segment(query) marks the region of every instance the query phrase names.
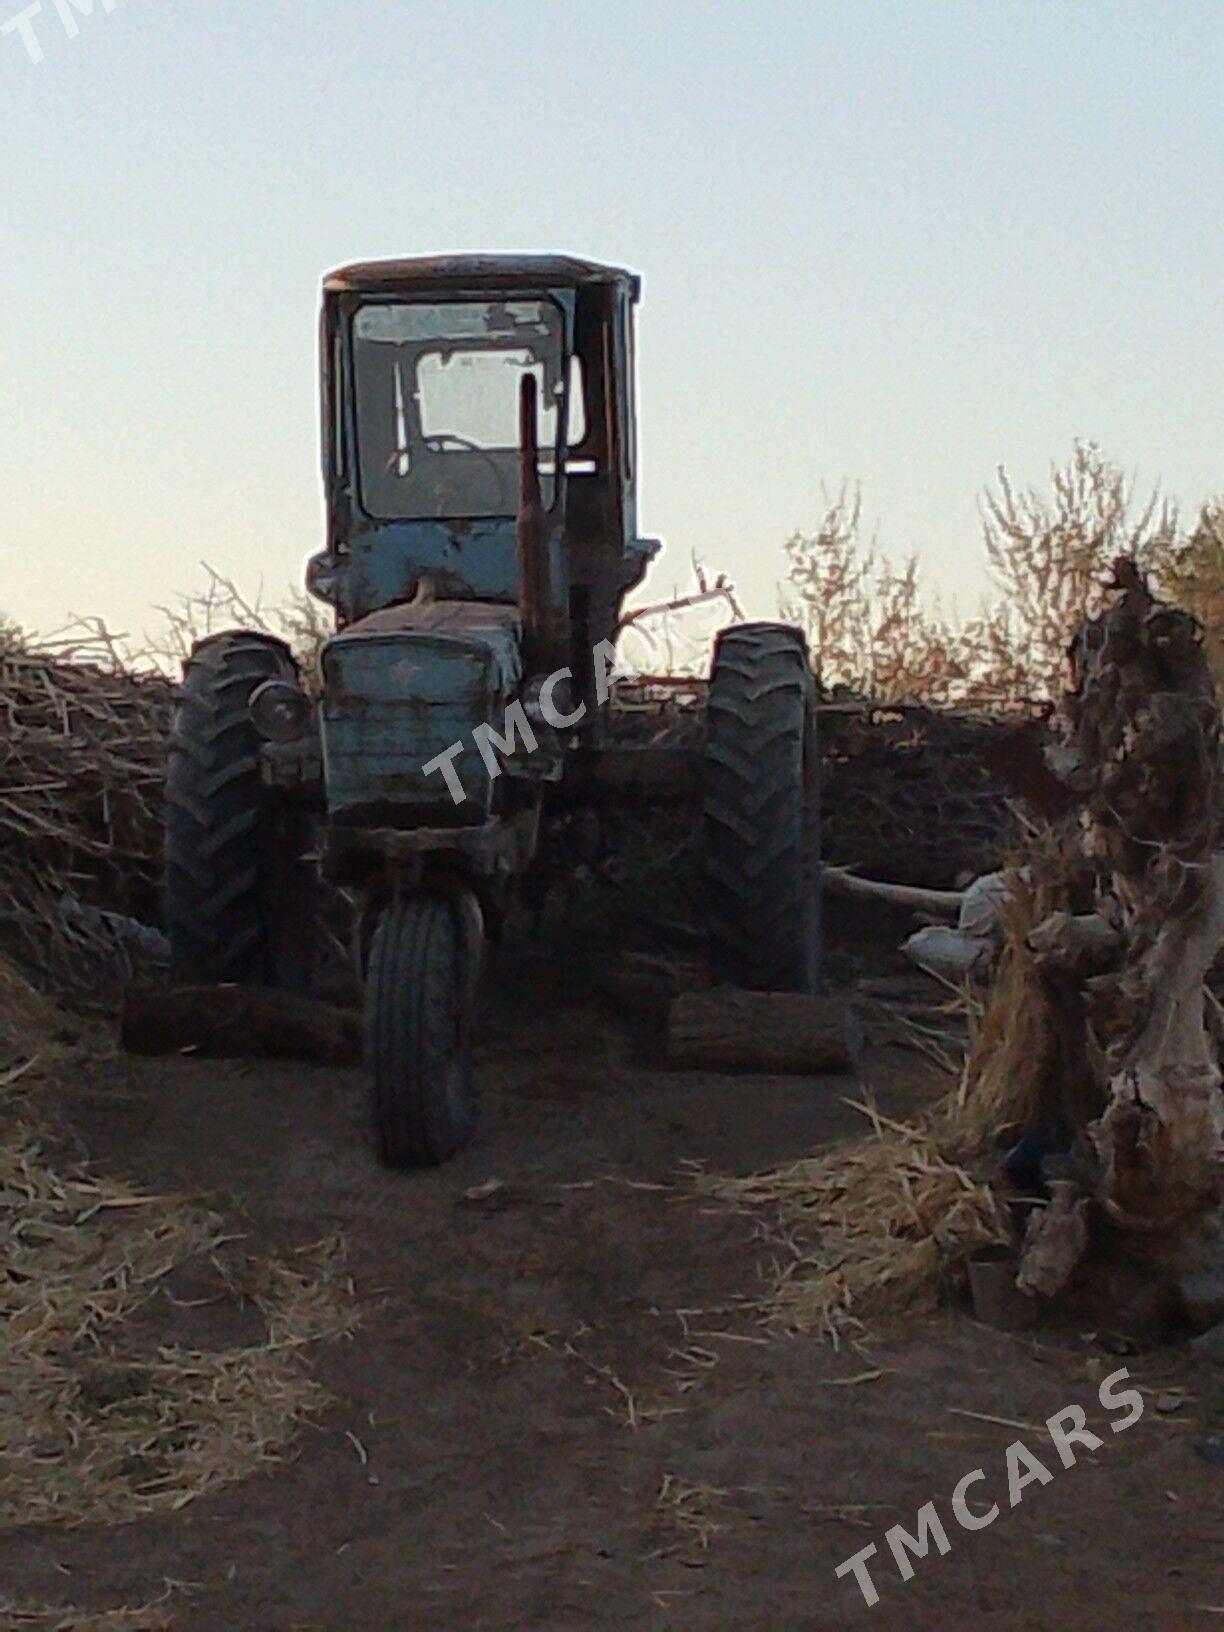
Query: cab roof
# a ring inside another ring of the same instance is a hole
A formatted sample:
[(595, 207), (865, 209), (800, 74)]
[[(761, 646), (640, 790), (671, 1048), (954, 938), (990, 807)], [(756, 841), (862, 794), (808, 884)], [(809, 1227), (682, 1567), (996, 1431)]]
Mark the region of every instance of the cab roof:
[(324, 290), (328, 293), (388, 293), (449, 288), (575, 287), (590, 284), (624, 284), (635, 301), (640, 296), (641, 278), (629, 270), (564, 255), (465, 255), (416, 257), (357, 263), (342, 268), (325, 277)]

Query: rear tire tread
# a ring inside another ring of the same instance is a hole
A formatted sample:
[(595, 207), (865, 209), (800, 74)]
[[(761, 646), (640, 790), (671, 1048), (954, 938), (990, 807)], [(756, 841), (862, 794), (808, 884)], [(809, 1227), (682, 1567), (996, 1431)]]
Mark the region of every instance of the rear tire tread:
[(814, 682), (802, 633), (784, 625), (735, 626), (722, 635), (716, 653), (707, 713), (703, 817), (706, 907), (713, 978), (750, 990), (814, 990), (819, 970), (818, 887), (818, 806), (816, 802)]
[(184, 979), (298, 986), (308, 977), (311, 924), (298, 921), (285, 941), (298, 950), (286, 959), (276, 917), (297, 902), (309, 902), (308, 864), (301, 859), (308, 840), (302, 822), (285, 812), (260, 777), (259, 739), (248, 713), (250, 695), (262, 681), (273, 678), (297, 679), (297, 667), (284, 643), (257, 633), (234, 632), (209, 638), (197, 645), (187, 663), (171, 729), (166, 788), (166, 913), (174, 972)]

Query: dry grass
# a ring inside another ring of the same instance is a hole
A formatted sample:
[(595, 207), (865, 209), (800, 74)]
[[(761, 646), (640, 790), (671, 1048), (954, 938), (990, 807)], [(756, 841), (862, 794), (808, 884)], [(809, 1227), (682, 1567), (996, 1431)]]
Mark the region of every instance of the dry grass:
[(714, 1538), (729, 1527), (720, 1515), (729, 1494), (727, 1490), (704, 1483), (692, 1483), (669, 1473), (663, 1476), (656, 1500), (658, 1513), (665, 1526), (675, 1538), (656, 1551), (655, 1557), (679, 1557), (691, 1565), (701, 1564)]
[(577, 1347), (577, 1341), (589, 1335), (589, 1328), (582, 1327), (571, 1336), (555, 1333), (536, 1331), (526, 1334), (516, 1352), (529, 1352), (532, 1348), (575, 1363), (585, 1371), (590, 1381), (602, 1383), (611, 1393), (616, 1402), (603, 1405), (605, 1414), (632, 1430), (680, 1413), (681, 1408), (657, 1396), (645, 1397), (625, 1383), (613, 1367), (597, 1362)]
[[(54, 1057), (63, 1065), (67, 1046), (56, 1042), (55, 1013), (6, 969), (0, 977), (4, 1046), (0, 1099), (0, 1398), (0, 1524), (117, 1522), (181, 1508), (199, 1496), (245, 1476), (287, 1450), (299, 1424), (324, 1402), (310, 1365), (312, 1345), (346, 1331), (350, 1321), (338, 1242), (273, 1260), (247, 1253), (214, 1213), (188, 1198), (152, 1195), (89, 1168), (46, 1108), (46, 1069)], [(257, 1312), (257, 1335), (249, 1343), (213, 1351), (160, 1341), (156, 1322), (139, 1319), (176, 1269), (207, 1265), (219, 1298)]]
[[(966, 1260), (978, 1248), (1007, 1239), (1007, 1225), (990, 1190), (945, 1154), (929, 1128), (890, 1121), (869, 1105), (856, 1105), (871, 1122), (871, 1133), (777, 1169), (743, 1179), (703, 1175), (696, 1180), (702, 1192), (738, 1207), (774, 1210), (794, 1248), (787, 1261), (780, 1266), (761, 1308), (769, 1323), (789, 1333), (820, 1331), (837, 1345), (846, 1332), (860, 1328), (864, 1316), (900, 1308), (933, 1308), (942, 1292), (961, 1275)], [(815, 1225), (820, 1233), (814, 1248), (801, 1244), (797, 1238)]]
[(0, 1087), (26, 1073), (35, 1065), (47, 1066), (63, 1056), (68, 1042), (77, 1035), (77, 1025), (61, 1013), (49, 998), (35, 991), (4, 958), (0, 955)]
[(99, 1612), (92, 1612), (63, 1606), (43, 1609), (24, 1608), (11, 1601), (0, 1598), (0, 1623), (7, 1632), (172, 1632), (174, 1619), (163, 1603), (142, 1607), (127, 1607)]
[(1005, 1129), (1027, 1127), (1041, 1120), (1041, 1105), (1047, 1089), (1044, 1073), (1049, 1041), (1039, 977), (1025, 941), (1029, 932), (1063, 902), (1055, 876), (1039, 867), (1010, 872), (1010, 893), (1004, 906), (1005, 942), (989, 990), (982, 996), (966, 991), (965, 1006), (969, 1024), (969, 1042), (958, 1085), (941, 1109), (941, 1131), (947, 1147), (967, 1158), (985, 1151)]

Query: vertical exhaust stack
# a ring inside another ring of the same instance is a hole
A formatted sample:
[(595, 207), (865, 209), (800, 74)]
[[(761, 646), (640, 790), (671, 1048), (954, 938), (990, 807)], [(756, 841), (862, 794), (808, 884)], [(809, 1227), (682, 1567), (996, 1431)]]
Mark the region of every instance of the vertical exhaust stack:
[(567, 638), (556, 610), (553, 592), (550, 544), (551, 526), (543, 505), (539, 471), (538, 386), (534, 375), (524, 374), (520, 388), (520, 497), (517, 521), (517, 547), (520, 607), (524, 628), (525, 668), (528, 673), (545, 672), (568, 661)]

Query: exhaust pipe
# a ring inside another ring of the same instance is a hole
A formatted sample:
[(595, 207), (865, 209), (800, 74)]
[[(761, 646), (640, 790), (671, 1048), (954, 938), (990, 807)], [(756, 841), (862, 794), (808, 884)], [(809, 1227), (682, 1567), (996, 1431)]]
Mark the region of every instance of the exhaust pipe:
[(516, 527), (520, 609), (524, 627), (525, 667), (527, 672), (545, 672), (568, 661), (567, 636), (554, 607), (550, 549), (551, 527), (543, 505), (539, 471), (538, 424), (539, 420), (538, 387), (535, 377), (528, 373), (522, 377), (520, 388), (520, 496)]

